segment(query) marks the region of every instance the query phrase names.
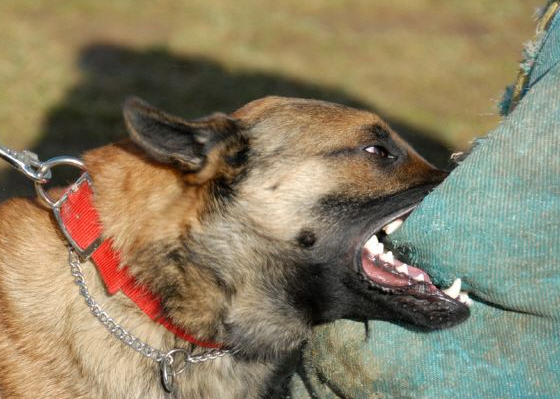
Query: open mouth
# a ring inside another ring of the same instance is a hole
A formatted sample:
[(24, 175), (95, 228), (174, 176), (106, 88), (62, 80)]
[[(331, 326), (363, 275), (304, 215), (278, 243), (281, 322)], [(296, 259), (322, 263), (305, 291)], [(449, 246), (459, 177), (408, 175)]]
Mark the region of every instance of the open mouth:
[(413, 206), (391, 215), (379, 223), (378, 227), (362, 246), (359, 255), (359, 263), (362, 267), (358, 271), (371, 286), (386, 292), (418, 294), (422, 296), (431, 295), (438, 297), (443, 296), (467, 306), (472, 305), (472, 301), (469, 297), (467, 292), (461, 291), (461, 281), (458, 277), (449, 288), (440, 289), (433, 284), (428, 274), (419, 268), (405, 263), (396, 258), (392, 252), (386, 250), (383, 240), (389, 235), (395, 232), (403, 223), (415, 207)]

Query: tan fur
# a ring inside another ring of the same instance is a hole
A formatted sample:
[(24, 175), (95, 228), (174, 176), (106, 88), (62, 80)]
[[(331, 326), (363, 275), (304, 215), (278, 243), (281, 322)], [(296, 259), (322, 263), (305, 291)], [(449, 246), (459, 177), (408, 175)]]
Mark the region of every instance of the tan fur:
[[(358, 198), (374, 194), (390, 194), (430, 179), (435, 170), (409, 148), (410, 162), (389, 176), (379, 173), (364, 160), (329, 158), (328, 153), (367, 144), (371, 135), (361, 127), (384, 123), (373, 114), (330, 104), (293, 99), (267, 98), (250, 104), (231, 115), (250, 132), (250, 145), (257, 159), (237, 188), (237, 201), (218, 219), (208, 207), (221, 208), (208, 187), (217, 176), (230, 182), (239, 172), (225, 163), (224, 156), (235, 151), (234, 144), (220, 144), (209, 154), (206, 166), (196, 174), (182, 172), (175, 168), (152, 161), (136, 146), (129, 142), (106, 146), (89, 152), (83, 157), (94, 183), (95, 199), (106, 237), (110, 237), (135, 276), (156, 291), (172, 288), (172, 295), (165, 304), (173, 320), (199, 338), (220, 341), (228, 339), (227, 326), (232, 322), (245, 324), (254, 348), (265, 347), (278, 354), (297, 349), (311, 329), (298, 312), (288, 305), (289, 300), (279, 288), (296, 272), (267, 266), (266, 258), (292, 246), (298, 231), (318, 221), (309, 219), (310, 209), (326, 194), (341, 192)], [(14, 199), (0, 205), (0, 396), (4, 399), (35, 398), (165, 398), (155, 364), (118, 342), (92, 317), (73, 283), (67, 262), (67, 245), (48, 210), (29, 199)], [(179, 387), (177, 397), (214, 399), (259, 398), (276, 364), (265, 359), (239, 362), (227, 356), (204, 364), (190, 366), (186, 373), (178, 377)], [(192, 347), (143, 315), (130, 300), (120, 293), (108, 297), (93, 264), (88, 262), (83, 267), (90, 290), (111, 316), (143, 340), (156, 348)], [(172, 250), (188, 259), (188, 251), (205, 254), (208, 263), (233, 264), (219, 269), (220, 280), (207, 268), (188, 264), (178, 267), (168, 255)], [(250, 228), (254, 235), (243, 233)], [(192, 348), (196, 354), (203, 349)]]

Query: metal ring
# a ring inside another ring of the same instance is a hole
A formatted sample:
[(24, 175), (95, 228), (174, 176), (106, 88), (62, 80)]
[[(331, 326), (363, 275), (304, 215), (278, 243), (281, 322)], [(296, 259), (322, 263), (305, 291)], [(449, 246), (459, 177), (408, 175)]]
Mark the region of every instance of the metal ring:
[(172, 370), (170, 361), (169, 363), (167, 355), (160, 363), (161, 378), (161, 382), (164, 389), (167, 393), (173, 393), (175, 389), (175, 376)]
[(190, 354), (187, 350), (179, 348), (170, 351), (166, 353), (166, 358), (170, 358), (172, 360), (169, 364), (170, 366), (174, 364), (172, 363), (177, 363), (177, 359), (175, 359), (174, 355), (178, 354), (182, 354), (184, 358), (182, 367), (179, 368), (172, 373), (176, 375), (183, 373), (188, 365), (188, 363), (190, 359)]
[[(39, 175), (45, 175), (54, 167), (64, 165), (69, 166), (73, 166), (85, 171), (85, 167), (84, 163), (80, 160), (76, 158), (70, 157), (62, 156), (53, 158), (43, 163), (42, 164), (39, 170)], [(41, 201), (47, 206), (51, 208), (55, 207), (57, 202), (49, 197), (46, 193), (44, 187), (44, 183), (39, 182), (35, 182), (35, 188), (38, 196)]]

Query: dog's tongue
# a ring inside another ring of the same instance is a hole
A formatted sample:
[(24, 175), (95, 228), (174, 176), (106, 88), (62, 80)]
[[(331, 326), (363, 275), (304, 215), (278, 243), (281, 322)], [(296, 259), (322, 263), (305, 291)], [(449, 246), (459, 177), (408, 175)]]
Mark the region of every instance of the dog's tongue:
[(396, 259), (390, 258), (385, 258), (385, 254), (375, 255), (365, 249), (362, 253), (362, 264), (364, 272), (370, 280), (381, 285), (401, 287), (413, 285), (423, 281), (431, 285), (431, 281), (428, 275), (422, 270), (406, 264)]

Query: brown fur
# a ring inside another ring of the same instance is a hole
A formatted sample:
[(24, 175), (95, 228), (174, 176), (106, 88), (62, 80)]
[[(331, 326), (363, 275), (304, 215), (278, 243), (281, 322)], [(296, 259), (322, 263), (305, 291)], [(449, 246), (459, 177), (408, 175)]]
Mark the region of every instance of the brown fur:
[[(257, 398), (274, 394), (269, 384), (280, 363), (301, 346), (313, 323), (306, 312), (292, 304), (293, 298), (286, 288), (300, 273), (295, 266), (314, 247), (324, 245), (331, 221), (315, 211), (323, 199), (338, 195), (359, 200), (388, 196), (419, 185), (440, 181), (443, 176), (408, 147), (377, 115), (323, 102), (272, 97), (253, 102), (229, 116), (217, 115), (192, 123), (149, 109), (150, 116), (184, 125), (185, 129), (231, 130), (232, 120), (240, 130), (224, 136), (197, 160), (197, 156), (168, 159), (132, 142), (110, 145), (89, 152), (83, 157), (94, 183), (95, 199), (106, 237), (110, 237), (134, 275), (162, 298), (166, 311), (175, 322), (201, 339), (216, 340), (241, 350), (240, 354), (192, 366), (180, 377), (177, 397), (214, 399)], [(106, 330), (92, 317), (78, 293), (67, 266), (67, 245), (48, 210), (29, 199), (11, 199), (0, 206), (0, 394), (3, 399), (34, 398), (163, 398), (157, 366), (109, 336)], [(121, 293), (108, 297), (92, 263), (83, 265), (90, 290), (111, 316), (143, 340), (156, 348), (192, 347), (147, 318)], [(344, 155), (353, 149), (376, 142), (378, 134), (389, 135), (406, 159), (394, 168), (378, 168), (367, 155)], [(134, 141), (145, 140), (130, 115), (126, 121)], [(128, 106), (141, 110), (143, 105)]]

